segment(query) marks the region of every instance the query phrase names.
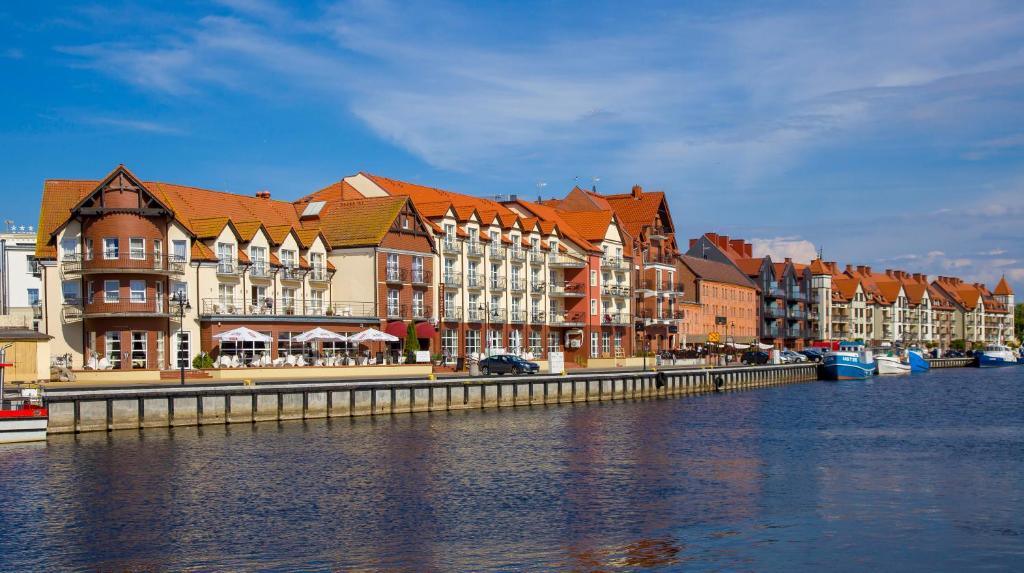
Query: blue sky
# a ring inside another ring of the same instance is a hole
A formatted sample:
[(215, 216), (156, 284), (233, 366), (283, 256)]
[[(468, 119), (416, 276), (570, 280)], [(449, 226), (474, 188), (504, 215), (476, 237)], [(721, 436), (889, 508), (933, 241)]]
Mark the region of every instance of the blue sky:
[(605, 2), (418, 3), (371, 0), (298, 4), (256, 0), (214, 2), (9, 3), (0, 8), (0, 71), (5, 79), (0, 116), (2, 218), (34, 224), (43, 178), (97, 178), (122, 161), (142, 177), (245, 193), (266, 189), (289, 200), (360, 170), (476, 194), (563, 195), (577, 180), (606, 192), (625, 192), (633, 183), (668, 192), (679, 232), (686, 238), (708, 230), (753, 239), (761, 250), (805, 258), (821, 247), (827, 259), (992, 281), (1003, 273), (1024, 286), (1024, 6), (1018, 2)]

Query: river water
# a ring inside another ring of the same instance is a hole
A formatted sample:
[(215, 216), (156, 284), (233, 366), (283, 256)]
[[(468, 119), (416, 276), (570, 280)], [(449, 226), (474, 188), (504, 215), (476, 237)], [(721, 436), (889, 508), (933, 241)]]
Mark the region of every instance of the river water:
[(914, 571), (1024, 570), (1024, 368), (998, 370), (956, 369), (865, 382), (807, 383), (733, 393), (642, 401), (144, 431), (52, 437), (48, 443), (0, 448), (0, 571), (637, 571), (749, 570)]

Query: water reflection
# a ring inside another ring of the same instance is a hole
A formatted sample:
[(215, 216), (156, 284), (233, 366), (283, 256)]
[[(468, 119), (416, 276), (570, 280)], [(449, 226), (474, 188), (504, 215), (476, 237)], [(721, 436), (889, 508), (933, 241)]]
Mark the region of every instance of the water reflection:
[(1024, 559), (1024, 389), (1024, 370), (1010, 375), (961, 370), (869, 383), (795, 385), (732, 394), (627, 403), (603, 403), (383, 417), (57, 436), (48, 443), (0, 448), (1, 570), (204, 571), (208, 570), (413, 571), (608, 571), (720, 569), (933, 569), (1006, 568)]

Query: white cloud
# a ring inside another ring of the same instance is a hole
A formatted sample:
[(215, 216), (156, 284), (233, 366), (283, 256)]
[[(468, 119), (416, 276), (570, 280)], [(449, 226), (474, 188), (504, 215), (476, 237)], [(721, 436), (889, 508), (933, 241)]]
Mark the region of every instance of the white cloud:
[(774, 238), (757, 238), (751, 239), (753, 254), (756, 257), (770, 256), (773, 261), (781, 261), (789, 257), (796, 262), (807, 263), (817, 257), (817, 250), (811, 242), (797, 237), (776, 237)]
[(980, 252), (979, 251), (978, 255), (985, 256), (997, 256), (1002, 255), (1007, 253), (1006, 249), (997, 248), (989, 250)]
[(97, 116), (84, 116), (77, 119), (82, 123), (128, 131), (133, 131), (157, 134), (172, 135), (182, 135), (186, 133), (182, 128), (148, 120), (143, 120), (124, 118)]

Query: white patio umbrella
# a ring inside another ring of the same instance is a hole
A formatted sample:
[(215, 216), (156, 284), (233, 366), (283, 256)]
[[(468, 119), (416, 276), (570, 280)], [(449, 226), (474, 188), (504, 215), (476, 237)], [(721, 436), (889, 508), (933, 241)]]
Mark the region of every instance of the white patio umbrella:
[(294, 337), (293, 340), (301, 343), (316, 341), (345, 341), (349, 340), (349, 337), (318, 327), (302, 333)]
[(372, 328), (366, 330), (353, 335), (349, 337), (349, 341), (360, 343), (365, 342), (396, 342), (400, 340), (398, 337)]
[(270, 342), (273, 338), (245, 327), (239, 327), (228, 331), (214, 335), (213, 338), (223, 342)]

